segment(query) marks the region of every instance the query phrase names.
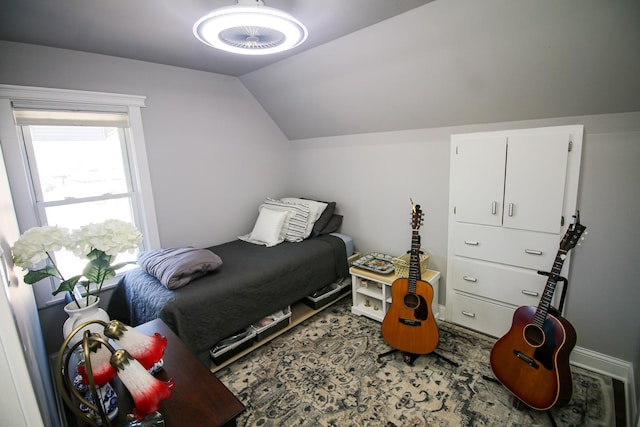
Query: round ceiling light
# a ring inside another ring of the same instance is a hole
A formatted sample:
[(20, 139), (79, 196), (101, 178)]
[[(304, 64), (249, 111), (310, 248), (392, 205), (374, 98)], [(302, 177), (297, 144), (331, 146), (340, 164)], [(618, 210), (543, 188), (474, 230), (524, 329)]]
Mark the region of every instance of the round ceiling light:
[(238, 5), (220, 8), (213, 11), (196, 22), (193, 28), (194, 35), (202, 42), (212, 47), (234, 53), (249, 55), (262, 55), (280, 52), (296, 47), (306, 40), (308, 32), (305, 26), (299, 21), (287, 13), (277, 9), (264, 6), (262, 0), (238, 0)]

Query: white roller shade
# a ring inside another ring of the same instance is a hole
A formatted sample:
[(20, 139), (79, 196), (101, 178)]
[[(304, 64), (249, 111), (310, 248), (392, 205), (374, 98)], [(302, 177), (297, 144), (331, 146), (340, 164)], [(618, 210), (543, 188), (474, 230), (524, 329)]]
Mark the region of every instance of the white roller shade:
[(115, 107), (77, 104), (33, 103), (15, 101), (12, 103), (15, 121), (17, 125), (38, 125), (83, 126), (124, 127), (130, 127), (127, 108), (122, 107)]

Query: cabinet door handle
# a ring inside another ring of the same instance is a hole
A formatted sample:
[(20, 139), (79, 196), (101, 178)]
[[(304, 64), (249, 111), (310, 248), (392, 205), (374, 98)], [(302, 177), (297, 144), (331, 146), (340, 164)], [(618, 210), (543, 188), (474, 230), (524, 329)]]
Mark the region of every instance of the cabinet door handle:
[(464, 277), (463, 275), (463, 280), (470, 282), (475, 282), (473, 283), (477, 282), (477, 278), (465, 275)]
[(494, 201), (492, 203), (492, 215), (496, 215), (497, 213), (497, 203), (498, 202)]
[(521, 290), (522, 294), (530, 296), (534, 296), (535, 297), (539, 296), (539, 294), (538, 292), (526, 290)]
[(529, 249), (525, 249), (525, 253), (535, 255), (542, 255), (543, 253), (543, 251), (539, 250)]
[(476, 316), (476, 314), (471, 312), (465, 311), (463, 310), (461, 313), (466, 316), (471, 318), (475, 318)]
[(466, 241), (464, 243), (468, 245), (477, 246), (479, 245), (479, 242), (477, 241), (464, 240)]
[(508, 208), (508, 214), (511, 218), (513, 216), (514, 212), (514, 205), (513, 203), (509, 203)]

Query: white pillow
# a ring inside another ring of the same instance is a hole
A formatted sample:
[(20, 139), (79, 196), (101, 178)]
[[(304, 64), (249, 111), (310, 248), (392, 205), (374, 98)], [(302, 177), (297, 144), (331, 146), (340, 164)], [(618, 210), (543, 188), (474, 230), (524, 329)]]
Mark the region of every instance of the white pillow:
[(262, 207), (259, 212), (259, 215), (253, 229), (248, 238), (253, 241), (261, 242), (267, 246), (274, 246), (284, 241), (283, 228), (289, 212), (283, 211), (278, 211)]
[(285, 240), (292, 242), (301, 242), (305, 237), (309, 213), (310, 208), (308, 204), (284, 202), (284, 201), (267, 197), (262, 205), (260, 205), (260, 208), (267, 208), (279, 211), (286, 211), (289, 215), (284, 225), (285, 231)]
[(309, 206), (309, 214), (306, 227), (305, 234), (304, 238), (308, 238), (311, 233), (314, 225), (326, 208), (327, 208), (328, 204), (326, 203), (313, 200), (304, 199), (287, 197), (288, 198), (282, 198), (281, 201), (292, 203), (303, 204)]

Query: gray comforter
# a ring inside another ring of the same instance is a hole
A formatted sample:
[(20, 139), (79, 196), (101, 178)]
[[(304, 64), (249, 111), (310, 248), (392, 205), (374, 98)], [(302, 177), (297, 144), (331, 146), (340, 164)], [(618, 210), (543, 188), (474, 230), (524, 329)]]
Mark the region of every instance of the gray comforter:
[(269, 248), (238, 240), (207, 248), (220, 257), (223, 263), (218, 269), (178, 289), (169, 290), (155, 278), (139, 268), (126, 273), (118, 284), (111, 298), (107, 309), (112, 319), (118, 319), (133, 327), (159, 317), (179, 336), (186, 346), (204, 362), (208, 359), (208, 350), (221, 339), (247, 327), (264, 317), (297, 301), (342, 277), (348, 276), (348, 267), (344, 242), (339, 237), (323, 235), (296, 243), (286, 242)]

